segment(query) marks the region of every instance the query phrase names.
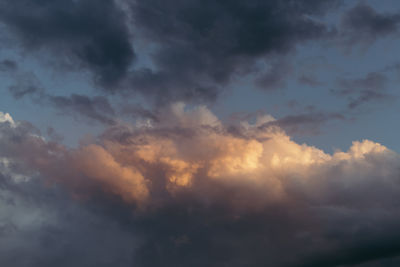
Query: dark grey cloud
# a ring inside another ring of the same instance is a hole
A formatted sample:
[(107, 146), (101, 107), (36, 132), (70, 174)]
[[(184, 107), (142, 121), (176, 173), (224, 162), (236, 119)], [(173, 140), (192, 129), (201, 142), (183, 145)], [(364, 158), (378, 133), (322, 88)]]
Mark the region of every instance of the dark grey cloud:
[(72, 94), (68, 96), (58, 96), (50, 94), (43, 88), (40, 82), (33, 73), (18, 73), (14, 84), (8, 87), (8, 90), (14, 98), (18, 100), (24, 97), (29, 97), (33, 102), (55, 108), (59, 114), (72, 116), (78, 120), (86, 119), (90, 121), (93, 121), (107, 125), (111, 125), (116, 123), (115, 116), (116, 114), (112, 106), (106, 97), (102, 96), (90, 96), (79, 94)]
[(396, 63), (390, 64), (391, 65), (384, 67), (386, 68), (383, 68), (382, 72), (386, 72), (395, 74), (395, 77), (398, 79), (400, 76), (400, 63), (398, 62), (394, 62)]
[(5, 0), (0, 3), (0, 21), (7, 25), (9, 30), (19, 37), (22, 46), (31, 51), (39, 49), (44, 53), (51, 52), (53, 58), (66, 61), (72, 61), (76, 67), (83, 67), (92, 70), (98, 82), (107, 86), (113, 85), (124, 77), (134, 58), (134, 52), (130, 42), (129, 33), (124, 21), (124, 14), (112, 0), (98, 1), (89, 0), (83, 1), (67, 1), (59, 0), (53, 1), (31, 0), (23, 0), (11, 1)]
[(18, 68), (18, 64), (14, 61), (9, 59), (5, 59), (1, 61), (0, 62), (0, 71), (5, 72), (13, 72), (17, 70)]
[[(238, 137), (247, 138), (249, 137), (245, 133), (247, 130), (247, 122), (244, 128), (241, 122), (246, 121), (255, 121), (254, 127), (256, 127), (261, 131), (273, 127), (277, 127), (284, 130), (288, 134), (292, 136), (313, 135), (320, 135), (323, 131), (323, 127), (337, 121), (341, 121), (344, 122), (350, 120), (344, 113), (339, 111), (333, 112), (329, 112), (318, 109), (312, 105), (308, 105), (304, 106), (296, 101), (290, 101), (286, 104), (292, 110), (291, 113), (296, 115), (288, 115), (275, 119), (271, 116), (264, 121), (259, 119), (263, 117), (263, 111), (258, 111), (254, 113), (238, 113), (231, 116), (229, 123), (228, 132), (233, 135)], [(252, 138), (255, 136), (249, 136)]]
[(83, 121), (87, 120), (90, 122), (95, 122), (107, 125), (112, 125), (118, 122), (115, 120), (116, 113), (106, 97), (102, 96), (90, 96), (78, 94), (72, 94), (68, 96), (56, 96), (45, 93), (41, 88), (30, 86), (26, 87), (12, 86), (8, 89), (16, 99), (18, 99), (26, 95), (30, 96), (34, 102), (48, 106), (55, 109), (59, 115), (68, 115), (79, 121)]
[(292, 115), (284, 116), (278, 119), (264, 123), (258, 126), (257, 126), (260, 130), (270, 128), (268, 127), (277, 126), (285, 130), (288, 134), (293, 135), (314, 135), (321, 134), (321, 127), (329, 123), (336, 121), (346, 121), (348, 118), (340, 112), (325, 112), (316, 110), (312, 107), (305, 107), (306, 111), (299, 111), (297, 115)]
[[(7, 1), (1, 3), (0, 19), (17, 38), (21, 46), (30, 51), (39, 48), (40, 53), (52, 52), (52, 57), (56, 60), (72, 62), (76, 69), (87, 68), (94, 73), (95, 80), (110, 92), (119, 92), (125, 95), (137, 92), (160, 105), (180, 100), (196, 102), (213, 101), (223, 92), (236, 77), (264, 73), (254, 79), (259, 87), (267, 90), (285, 87), (288, 74), (293, 67), (290, 62), (282, 63), (287, 55), (295, 50), (298, 45), (310, 41), (343, 38), (350, 45), (363, 41), (371, 42), (380, 37), (397, 32), (399, 17), (397, 13), (379, 13), (365, 3), (359, 3), (343, 15), (339, 31), (325, 23), (322, 17), (343, 2), (334, 0), (324, 1), (307, 0), (295, 1), (198, 1), (162, 1), (158, 0), (142, 1), (103, 1), (99, 4), (95, 1)], [(132, 65), (136, 55), (133, 50), (136, 41), (147, 46), (141, 48), (138, 57), (142, 64)], [(317, 86), (318, 82), (310, 77), (302, 75), (298, 82), (312, 86)]]
[[(39, 48), (42, 53), (52, 52), (52, 59), (73, 63), (77, 69), (87, 68), (93, 72), (97, 81), (110, 91), (139, 92), (160, 104), (176, 100), (185, 100), (199, 102), (214, 100), (235, 75), (243, 75), (254, 72), (257, 61), (268, 56), (273, 57), (285, 55), (295, 48), (297, 44), (312, 40), (316, 40), (332, 36), (334, 31), (315, 18), (324, 14), (338, 5), (342, 1), (332, 0), (322, 2), (305, 0), (284, 2), (275, 0), (265, 1), (160, 1), (156, 0), (146, 1), (83, 1), (28, 1), (24, 0), (12, 1), (5, 0), (0, 5), (0, 19), (17, 38), (22, 46), (30, 51)], [(132, 35), (143, 43), (148, 44), (149, 49), (142, 49), (150, 59), (153, 67), (133, 67), (132, 63), (135, 56), (133, 50), (134, 42)], [(282, 84), (265, 76), (263, 86), (271, 87)]]
[(353, 266), (360, 267), (395, 267), (399, 265), (400, 263), (400, 257), (399, 257), (393, 256), (395, 257), (388, 257), (385, 259), (372, 260), (366, 263), (358, 264), (357, 264)]
[(261, 89), (266, 90), (276, 90), (281, 89), (286, 87), (286, 82), (287, 78), (291, 75), (293, 71), (293, 67), (285, 61), (282, 61), (271, 64), (270, 68), (256, 79), (256, 83)]
[(388, 100), (393, 97), (388, 94), (386, 89), (388, 81), (388, 78), (383, 74), (379, 72), (370, 72), (362, 78), (349, 79), (343, 78), (338, 80), (337, 83), (338, 89), (330, 90), (335, 94), (349, 98), (348, 99), (348, 107), (352, 109), (356, 108), (365, 103), (383, 101)]
[(146, 119), (150, 120), (154, 122), (159, 122), (159, 115), (157, 111), (153, 111), (145, 108), (140, 105), (136, 105), (128, 104), (129, 105), (124, 105), (120, 108), (119, 112), (124, 115), (126, 115), (133, 118), (134, 119)]
[[(199, 72), (191, 72), (189, 68), (180, 73), (173, 70), (155, 70), (147, 68), (137, 70), (130, 74), (129, 78), (125, 81), (126, 83), (122, 89), (122, 93), (130, 94), (133, 92), (138, 92), (146, 97), (149, 101), (158, 105), (167, 105), (172, 102), (182, 100), (195, 103), (210, 102), (215, 101), (223, 89), (211, 81), (202, 81), (202, 76), (205, 76)], [(189, 54), (182, 57), (185, 58), (191, 57), (191, 55)], [(180, 58), (182, 55), (176, 56)]]
[[(340, 1), (245, 1), (177, 1), (169, 2), (154, 0), (149, 1), (135, 1), (132, 5), (134, 22), (140, 34), (158, 45), (155, 50), (153, 59), (157, 67), (157, 71), (140, 71), (136, 73), (133, 85), (143, 86), (149, 91), (159, 95), (166, 95), (171, 94), (173, 98), (214, 98), (218, 93), (218, 87), (223, 86), (231, 80), (232, 76), (253, 72), (256, 61), (268, 55), (285, 55), (301, 42), (323, 38), (331, 35), (331, 30), (325, 25), (310, 17), (321, 15), (337, 5)], [(268, 88), (281, 86), (281, 80), (276, 81), (271, 79), (271, 74), (266, 76), (261, 83)], [(173, 92), (169, 87), (172, 81), (175, 88)]]
[(347, 118), (342, 114), (338, 112), (328, 112), (315, 111), (311, 112), (294, 115), (289, 115), (276, 120), (276, 121), (269, 122), (259, 127), (262, 128), (269, 127), (273, 125), (279, 126), (291, 135), (296, 134), (316, 134), (320, 133), (321, 126), (329, 122), (337, 120), (346, 120)]
[(17, 85), (13, 85), (8, 88), (9, 90), (9, 91), (15, 99), (19, 99), (25, 96), (26, 95), (31, 95), (36, 93), (40, 91), (41, 89), (31, 84), (29, 85), (24, 84), (21, 84)]
[(349, 45), (356, 44), (362, 42), (371, 43), (381, 37), (399, 33), (398, 32), (398, 25), (400, 22), (400, 15), (399, 11), (390, 13), (380, 13), (364, 2), (360, 2), (354, 7), (345, 13), (342, 18), (342, 33), (346, 43)]
[(308, 86), (313, 87), (317, 87), (322, 85), (322, 83), (315, 77), (311, 75), (306, 75), (302, 74), (297, 80), (299, 83)]
[(15, 99), (20, 99), (26, 96), (28, 96), (36, 98), (43, 94), (43, 90), (42, 86), (40, 82), (37, 78), (32, 72), (27, 72), (29, 73), (18, 73), (16, 74), (14, 84), (8, 87), (8, 90)]
[(48, 127), (46, 131), (46, 134), (49, 138), (49, 140), (60, 143), (63, 141), (64, 137), (53, 128), (52, 127)]
[(116, 123), (115, 116), (115, 112), (108, 99), (102, 96), (97, 96), (91, 97), (84, 95), (76, 94), (72, 94), (69, 96), (55, 96), (47, 95), (44, 100), (44, 101), (53, 106), (59, 111), (63, 113), (70, 114), (76, 118), (79, 119), (83, 117), (99, 122), (106, 125), (111, 125)]

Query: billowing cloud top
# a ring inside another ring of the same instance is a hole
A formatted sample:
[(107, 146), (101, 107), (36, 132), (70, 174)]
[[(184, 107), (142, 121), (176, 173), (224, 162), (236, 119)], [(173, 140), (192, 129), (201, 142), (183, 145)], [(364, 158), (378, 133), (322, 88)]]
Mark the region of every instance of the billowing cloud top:
[[(132, 257), (124, 266), (190, 266), (258, 266), (268, 264), (272, 266), (333, 266), (359, 263), (381, 257), (395, 255), (400, 244), (396, 232), (396, 223), (400, 220), (397, 197), (400, 192), (399, 181), (400, 156), (382, 145), (367, 140), (354, 142), (348, 151), (328, 154), (317, 148), (295, 142), (280, 128), (270, 123), (273, 117), (263, 116), (254, 123), (242, 122), (230, 128), (203, 106), (188, 110), (181, 102), (164, 109), (161, 123), (142, 123), (138, 125), (115, 125), (108, 129), (94, 142), (82, 144), (79, 148), (70, 149), (40, 137), (29, 124), (13, 122), (8, 113), (0, 124), (0, 155), (3, 160), (2, 175), (5, 185), (1, 192), (18, 190), (28, 183), (48, 184), (66, 189), (73, 198), (69, 200), (87, 209), (94, 209), (104, 217), (118, 222), (118, 231), (128, 231), (135, 246), (131, 249)], [(11, 237), (20, 231), (30, 231), (22, 225), (16, 232), (5, 230), (4, 235)], [(118, 254), (111, 254), (107, 261), (116, 261)], [(48, 231), (45, 224), (37, 231)], [(32, 178), (15, 179), (16, 175)], [(93, 249), (104, 246), (98, 243)], [(6, 263), (11, 258), (4, 257)], [(92, 263), (97, 260), (89, 258)]]

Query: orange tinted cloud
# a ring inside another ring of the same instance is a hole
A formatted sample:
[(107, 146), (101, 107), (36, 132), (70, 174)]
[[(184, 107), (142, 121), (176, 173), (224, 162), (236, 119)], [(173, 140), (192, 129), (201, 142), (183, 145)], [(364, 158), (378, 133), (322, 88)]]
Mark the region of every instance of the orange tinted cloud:
[[(290, 190), (296, 185), (311, 194), (310, 190), (320, 190), (321, 181), (329, 183), (328, 179), (339, 180), (330, 173), (334, 167), (344, 177), (376, 168), (370, 158), (397, 157), (395, 153), (380, 144), (370, 141), (354, 142), (347, 152), (337, 151), (332, 156), (315, 147), (294, 142), (285, 132), (276, 126), (260, 127), (265, 120), (270, 121), (274, 118), (264, 115), (253, 124), (241, 121), (240, 135), (230, 133), (220, 120), (206, 108), (202, 107), (187, 110), (181, 102), (167, 108), (163, 114), (164, 118), (161, 123), (132, 125), (127, 127), (116, 126), (104, 133), (97, 144), (90, 144), (72, 150), (58, 146), (51, 147), (40, 137), (30, 136), (30, 144), (35, 144), (38, 156), (31, 158), (24, 156), (31, 166), (39, 171), (51, 180), (68, 185), (74, 190), (90, 193), (91, 183), (99, 186), (103, 192), (118, 196), (127, 203), (150, 204), (161, 195), (174, 195), (180, 192), (186, 192), (206, 198), (215, 196), (213, 190), (216, 186), (228, 188), (238, 187), (241, 200), (251, 206), (263, 205), (269, 201), (278, 201), (290, 198)], [(59, 175), (59, 169), (65, 170)], [(254, 197), (259, 203), (254, 204)]]

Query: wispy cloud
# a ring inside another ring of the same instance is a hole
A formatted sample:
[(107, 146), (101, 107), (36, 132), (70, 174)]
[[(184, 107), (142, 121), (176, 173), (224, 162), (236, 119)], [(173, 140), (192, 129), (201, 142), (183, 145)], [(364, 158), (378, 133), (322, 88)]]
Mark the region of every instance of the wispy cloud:
[(337, 84), (338, 84), (339, 89), (334, 89), (330, 91), (340, 96), (344, 96), (348, 98), (348, 108), (353, 109), (358, 107), (363, 104), (373, 102), (385, 101), (389, 100), (393, 98), (386, 90), (388, 79), (385, 75), (379, 72), (369, 72), (366, 76), (362, 78), (346, 79), (343, 78), (338, 80)]

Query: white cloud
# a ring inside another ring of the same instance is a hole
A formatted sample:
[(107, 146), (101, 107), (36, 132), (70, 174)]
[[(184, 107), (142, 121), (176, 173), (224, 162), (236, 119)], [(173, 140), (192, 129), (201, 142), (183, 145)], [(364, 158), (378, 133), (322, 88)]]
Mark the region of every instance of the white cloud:
[(10, 115), (11, 114), (7, 113), (0, 112), (0, 123), (3, 123), (8, 122), (13, 126), (15, 126), (15, 123), (13, 119)]

